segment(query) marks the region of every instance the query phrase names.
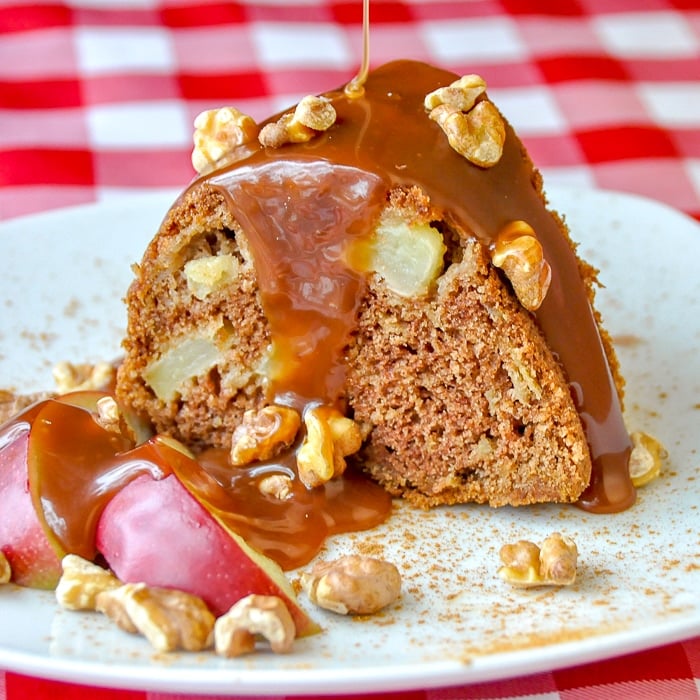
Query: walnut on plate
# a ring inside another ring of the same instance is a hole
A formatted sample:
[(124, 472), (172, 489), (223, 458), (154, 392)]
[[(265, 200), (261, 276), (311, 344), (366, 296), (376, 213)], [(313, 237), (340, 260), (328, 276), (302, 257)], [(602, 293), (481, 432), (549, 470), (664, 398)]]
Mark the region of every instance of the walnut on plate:
[(97, 597), (101, 593), (113, 590), (121, 586), (122, 582), (109, 571), (75, 554), (68, 554), (62, 558), (62, 574), (55, 590), (56, 599), (60, 606), (69, 610), (95, 610)]
[(239, 600), (223, 615), (216, 620), (214, 631), (214, 639), (216, 654), (228, 657), (235, 657), (255, 651), (257, 638), (265, 638), (274, 653), (286, 653), (291, 650), (296, 634), (295, 626), (289, 610), (281, 598), (274, 596), (251, 594)]
[(394, 602), (400, 596), (401, 586), (401, 576), (395, 565), (380, 559), (357, 555), (346, 555), (336, 560), (317, 562), (310, 571), (301, 574), (301, 585), (311, 601), (320, 607), (344, 615), (366, 615), (375, 613)]
[(146, 637), (151, 644), (157, 651), (168, 652), (180, 649), (188, 651), (199, 651), (209, 648), (213, 642), (213, 633), (215, 618), (206, 605), (200, 598), (182, 591), (147, 586), (143, 583), (128, 583), (112, 590), (99, 593), (96, 599), (96, 609), (109, 617), (122, 629), (131, 633), (139, 633)]
[(629, 461), (629, 468), (631, 480), (634, 486), (638, 488), (647, 484), (657, 478), (661, 472), (662, 461), (666, 456), (666, 450), (658, 440), (649, 434), (639, 431), (635, 431), (630, 434), (633, 446)]
[(578, 550), (574, 540), (555, 532), (544, 539), (541, 547), (528, 540), (521, 540), (515, 543), (506, 544), (501, 547), (500, 556), (503, 566), (498, 569), (498, 577), (516, 587), (555, 586), (566, 586), (572, 584), (576, 579)]
[(103, 391), (114, 382), (116, 374), (116, 368), (113, 364), (105, 362), (76, 364), (65, 361), (60, 361), (53, 367), (52, 373), (57, 390), (60, 394), (76, 391)]

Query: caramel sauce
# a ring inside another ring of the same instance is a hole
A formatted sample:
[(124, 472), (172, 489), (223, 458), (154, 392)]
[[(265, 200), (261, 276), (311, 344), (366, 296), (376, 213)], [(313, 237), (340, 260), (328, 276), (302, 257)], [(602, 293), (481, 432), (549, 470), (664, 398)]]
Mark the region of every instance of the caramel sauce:
[(292, 479), (292, 493), (288, 499), (281, 500), (273, 496), (263, 497), (258, 486), (263, 477), (275, 474), (293, 476), (296, 468), (289, 461), (258, 463), (243, 467), (231, 468), (225, 450), (211, 449), (197, 456), (198, 462), (222, 487), (227, 499), (219, 505), (220, 518), (233, 530), (243, 536), (245, 540), (275, 560), (286, 570), (305, 564), (318, 552), (329, 535), (369, 529), (384, 521), (391, 511), (391, 498), (382, 488), (353, 470), (346, 471), (342, 478), (333, 480), (313, 489), (308, 489), (297, 479)]
[(385, 192), (380, 179), (370, 173), (321, 160), (292, 159), (260, 163), (256, 168), (242, 167), (226, 173), (225, 192), (237, 219), (246, 231), (255, 258), (257, 275), (273, 340), (272, 352), (267, 371), (272, 397), (288, 393), (311, 400), (335, 400), (344, 385), (344, 373), (338, 358), (354, 324), (364, 288), (364, 276), (350, 269), (344, 261), (345, 242), (368, 231), (384, 203)]
[[(270, 321), (275, 353), (271, 398), (289, 392), (330, 403), (336, 402), (343, 375), (341, 350), (353, 327), (357, 297), (363, 290), (362, 280), (344, 266), (341, 252), (352, 236), (369, 236), (377, 213), (391, 187), (419, 185), (444, 214), (449, 224), (490, 247), (501, 229), (514, 220), (525, 220), (534, 230), (552, 269), (551, 287), (535, 318), (573, 386), (578, 387), (576, 402), (585, 428), (593, 463), (591, 483), (579, 502), (582, 508), (598, 512), (622, 511), (635, 501), (635, 492), (628, 475), (628, 456), (632, 445), (622, 419), (620, 403), (576, 256), (536, 190), (532, 168), (512, 128), (507, 124), (504, 152), (499, 162), (488, 170), (475, 166), (452, 150), (441, 128), (427, 117), (422, 103), (426, 94), (457, 79), (455, 74), (420, 63), (399, 60), (368, 73), (361, 95), (343, 90), (327, 93), (337, 112), (336, 124), (307, 143), (286, 145), (275, 150), (250, 143), (236, 156), (240, 159), (206, 178), (224, 194), (252, 244), (263, 304)], [(358, 202), (357, 190), (368, 192)]]
[(245, 469), (232, 469), (224, 451), (209, 450), (196, 461), (175, 449), (157, 437), (135, 446), (126, 435), (108, 431), (98, 424), (88, 402), (71, 403), (69, 395), (58, 400), (51, 399), (35, 405), (3, 426), (0, 432), (0, 448), (30, 430), (27, 462), (30, 492), (46, 534), (60, 556), (70, 552), (92, 561), (96, 556), (95, 537), (99, 519), (105, 505), (118, 491), (138, 476), (146, 474), (157, 480), (174, 473), (185, 487), (220, 524), (241, 536), (252, 546), (288, 569), (303, 565), (315, 557), (328, 535), (370, 528), (384, 521), (391, 510), (391, 498), (385, 491), (362, 475), (351, 473), (320, 488), (309, 490), (295, 481), (293, 497), (286, 500), (264, 495), (259, 488), (259, 481), (268, 473), (289, 473), (290, 467), (280, 463), (257, 464)]
[(370, 4), (369, 0), (363, 0), (363, 30), (362, 34), (363, 46), (363, 55), (361, 65), (357, 75), (345, 86), (344, 90), (346, 95), (351, 98), (361, 97), (364, 93), (364, 85), (368, 77), (370, 65)]
[(129, 453), (132, 443), (126, 437), (104, 430), (94, 419), (94, 415), (84, 408), (53, 400), (41, 403), (32, 421), (27, 455), (29, 480), (34, 503), (38, 513), (43, 513), (47, 536), (59, 553), (73, 553), (92, 561), (96, 555), (95, 534), (99, 517), (108, 500), (134, 476), (146, 472), (154, 473), (149, 462)]

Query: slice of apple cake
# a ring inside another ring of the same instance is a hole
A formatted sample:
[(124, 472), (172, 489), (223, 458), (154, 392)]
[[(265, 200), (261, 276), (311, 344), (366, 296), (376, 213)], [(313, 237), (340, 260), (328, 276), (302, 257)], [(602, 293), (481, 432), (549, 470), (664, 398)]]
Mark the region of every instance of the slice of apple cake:
[[(462, 502), (518, 505), (546, 501), (577, 501), (601, 509), (622, 509), (635, 498), (626, 473), (630, 441), (621, 418), (621, 379), (612, 346), (592, 305), (595, 271), (578, 258), (564, 222), (547, 208), (540, 177), (511, 126), (488, 98), (485, 82), (477, 76), (458, 76), (420, 63), (400, 61), (372, 70), (360, 95), (339, 90), (303, 99), (296, 109), (259, 124), (230, 108), (199, 117), (193, 161), (201, 174), (175, 202), (143, 256), (127, 296), (128, 326), (117, 384), (118, 399), (151, 420), (157, 430), (175, 436), (195, 449), (240, 447), (242, 437), (257, 447), (249, 454), (262, 465), (281, 460), (291, 465), (312, 440), (311, 461), (324, 462), (322, 481), (340, 474), (348, 457), (390, 491), (425, 506)], [(277, 441), (278, 418), (261, 420), (265, 406), (284, 406), (299, 414), (299, 430)]]

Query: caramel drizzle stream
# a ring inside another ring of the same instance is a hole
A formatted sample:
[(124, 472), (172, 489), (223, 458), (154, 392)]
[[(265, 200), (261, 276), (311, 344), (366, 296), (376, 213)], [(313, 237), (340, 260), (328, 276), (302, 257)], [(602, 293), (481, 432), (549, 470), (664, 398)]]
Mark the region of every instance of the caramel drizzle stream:
[(369, 71), (370, 55), (370, 19), (369, 0), (363, 0), (363, 29), (362, 33), (363, 45), (363, 53), (362, 62), (358, 73), (345, 87), (344, 91), (347, 97), (352, 98), (358, 98), (364, 96), (364, 85), (367, 79)]

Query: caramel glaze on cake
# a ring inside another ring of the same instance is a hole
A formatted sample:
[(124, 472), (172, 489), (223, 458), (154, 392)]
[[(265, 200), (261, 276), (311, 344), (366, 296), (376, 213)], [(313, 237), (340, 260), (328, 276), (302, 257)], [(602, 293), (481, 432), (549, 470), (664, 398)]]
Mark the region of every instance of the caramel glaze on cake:
[[(426, 116), (424, 95), (455, 80), (454, 74), (419, 63), (399, 60), (370, 72), (362, 97), (327, 92), (337, 114), (335, 125), (306, 143), (267, 148), (256, 142), (237, 147), (224, 167), (194, 181), (173, 206), (144, 255), (127, 297), (128, 328), (117, 386), (118, 398), (150, 418), (157, 430), (174, 435), (195, 448), (230, 448), (231, 434), (246, 410), (275, 402), (303, 408), (314, 402), (337, 405), (361, 425), (365, 438), (357, 463), (389, 491), (424, 506), (463, 502), (519, 505), (546, 501), (577, 502), (596, 512), (622, 510), (635, 500), (626, 468), (631, 444), (621, 416), (622, 381), (611, 344), (592, 305), (595, 270), (578, 259), (563, 221), (547, 209), (540, 176), (508, 122), (503, 153), (494, 167), (480, 168), (453, 151), (440, 127)], [(381, 216), (428, 225), (440, 231), (446, 248), (443, 272), (426, 295), (406, 298), (391, 291), (379, 275), (362, 273), (362, 252)], [(522, 307), (502, 272), (491, 264), (490, 252), (499, 231), (515, 220), (530, 224), (552, 269), (551, 285), (542, 305), (532, 313)], [(230, 280), (199, 298), (189, 289), (183, 266), (193, 259), (227, 255)], [(192, 375), (159, 389), (152, 369), (171, 348), (190, 344)]]

